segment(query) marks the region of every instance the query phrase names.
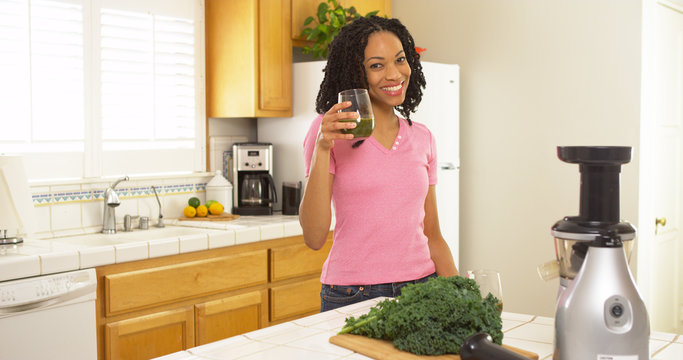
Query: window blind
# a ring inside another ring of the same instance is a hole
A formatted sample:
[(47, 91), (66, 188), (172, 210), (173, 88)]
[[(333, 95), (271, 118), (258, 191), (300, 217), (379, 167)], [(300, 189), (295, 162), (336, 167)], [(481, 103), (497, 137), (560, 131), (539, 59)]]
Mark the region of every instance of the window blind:
[(0, 152), (24, 153), (27, 170), (31, 179), (72, 178), (176, 172), (186, 172), (203, 169), (200, 145), (203, 114), (200, 105), (202, 62), (197, 60), (204, 44), (197, 26), (201, 23), (202, 13), (199, 0), (141, 1), (73, 0), (0, 0), (0, 77), (10, 80), (0, 82)]
[(30, 2), (13, 0), (1, 0), (0, 5), (1, 16), (0, 25), (0, 67), (4, 81), (0, 85), (4, 107), (0, 131), (3, 142), (14, 145), (8, 149), (18, 152), (42, 151), (46, 148), (57, 150), (83, 150), (84, 129), (83, 98), (83, 30), (82, 7), (75, 4), (35, 0)]

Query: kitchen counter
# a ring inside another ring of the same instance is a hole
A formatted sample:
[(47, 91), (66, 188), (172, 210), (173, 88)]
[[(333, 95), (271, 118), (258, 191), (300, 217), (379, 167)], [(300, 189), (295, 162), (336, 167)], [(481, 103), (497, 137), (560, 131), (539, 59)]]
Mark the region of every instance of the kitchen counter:
[[(157, 360), (221, 360), (242, 359), (246, 360), (265, 359), (339, 359), (352, 360), (371, 359), (352, 351), (329, 343), (329, 338), (337, 333), (344, 324), (345, 318), (349, 316), (358, 316), (368, 312), (370, 308), (384, 298), (378, 298), (323, 313), (321, 313), (196, 347), (157, 358)], [(551, 359), (553, 350), (554, 319), (540, 316), (502, 312), (504, 339), (502, 343), (537, 353), (540, 359)], [(650, 351), (652, 360), (683, 360), (683, 335), (653, 332), (650, 341)]]
[(9, 280), (139, 260), (243, 244), (260, 241), (300, 235), (303, 233), (297, 216), (273, 215), (271, 216), (243, 216), (231, 221), (180, 221), (176, 219), (165, 219), (166, 227), (160, 229), (151, 225), (148, 230), (121, 231), (111, 235), (96, 233), (94, 228), (89, 234), (85, 231), (73, 235), (43, 239), (26, 239), (22, 245), (0, 247), (0, 281)]

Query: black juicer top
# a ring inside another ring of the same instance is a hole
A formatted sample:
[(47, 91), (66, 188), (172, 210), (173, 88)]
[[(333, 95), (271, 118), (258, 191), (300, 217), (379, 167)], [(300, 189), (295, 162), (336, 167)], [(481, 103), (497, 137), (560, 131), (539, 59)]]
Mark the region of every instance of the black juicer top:
[(593, 235), (597, 237), (611, 233), (619, 234), (626, 240), (631, 240), (635, 233), (635, 229), (629, 222), (620, 222), (619, 179), (622, 164), (628, 163), (631, 159), (632, 147), (608, 146), (557, 146), (557, 154), (559, 159), (568, 163), (578, 164), (581, 175), (579, 216), (566, 217), (555, 224), (552, 228), (553, 232)]

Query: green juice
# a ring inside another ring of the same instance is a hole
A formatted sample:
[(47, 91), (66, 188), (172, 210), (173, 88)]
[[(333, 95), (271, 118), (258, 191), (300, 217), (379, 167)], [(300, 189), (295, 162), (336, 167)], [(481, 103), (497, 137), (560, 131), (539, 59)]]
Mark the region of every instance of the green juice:
[(373, 130), (374, 126), (374, 118), (362, 118), (359, 120), (340, 120), (340, 122), (356, 122), (357, 126), (352, 129), (343, 129), (340, 131), (344, 134), (353, 134), (355, 138), (366, 138), (370, 136)]

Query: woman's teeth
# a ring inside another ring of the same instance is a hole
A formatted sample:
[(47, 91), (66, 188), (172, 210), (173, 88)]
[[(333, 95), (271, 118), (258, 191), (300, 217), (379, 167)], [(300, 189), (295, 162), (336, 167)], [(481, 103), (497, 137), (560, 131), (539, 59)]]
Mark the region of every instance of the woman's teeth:
[(400, 90), (402, 88), (402, 84), (398, 84), (398, 85), (390, 87), (384, 87), (383, 90), (392, 92)]

